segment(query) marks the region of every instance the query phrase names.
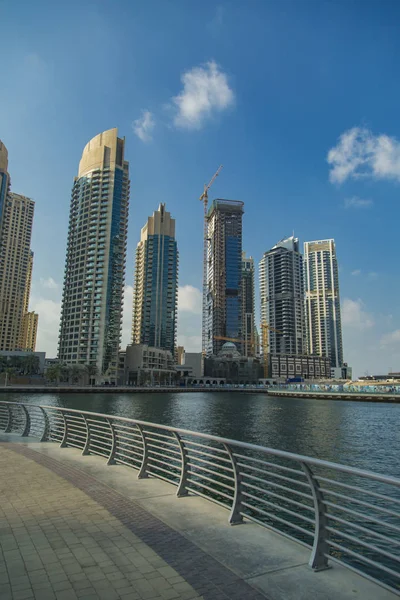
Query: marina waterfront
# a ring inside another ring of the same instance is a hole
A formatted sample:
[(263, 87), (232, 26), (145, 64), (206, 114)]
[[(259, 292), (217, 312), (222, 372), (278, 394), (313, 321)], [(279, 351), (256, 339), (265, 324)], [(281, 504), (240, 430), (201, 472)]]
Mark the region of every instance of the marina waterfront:
[(283, 450), (379, 472), (400, 477), (400, 466), (398, 462), (400, 418), (400, 406), (396, 404), (323, 400), (304, 398), (280, 398), (263, 394), (229, 393), (206, 391), (187, 393), (106, 393), (81, 394), (77, 393), (24, 393), (2, 392), (1, 400), (59, 406), (121, 416), (193, 430)]

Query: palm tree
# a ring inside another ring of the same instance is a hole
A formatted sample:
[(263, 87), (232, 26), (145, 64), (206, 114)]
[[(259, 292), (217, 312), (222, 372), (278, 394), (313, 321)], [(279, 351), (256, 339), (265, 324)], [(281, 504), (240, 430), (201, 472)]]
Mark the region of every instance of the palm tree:
[(8, 383), (11, 379), (15, 373), (15, 368), (11, 367), (7, 367), (5, 370), (5, 379), (4, 386), (7, 386)]
[(22, 358), (21, 358), (23, 373), (29, 375), (35, 374), (38, 372), (39, 366), (39, 358), (32, 353), (31, 353), (26, 356)]
[(91, 364), (87, 364), (86, 366), (85, 364), (85, 368), (89, 378), (89, 385), (93, 385), (93, 378), (94, 380), (94, 384), (96, 381), (96, 377), (98, 374), (98, 369), (96, 365)]
[(56, 364), (49, 367), (46, 372), (46, 378), (50, 381), (56, 381), (58, 385), (60, 382), (60, 378), (62, 374), (62, 365), (58, 364)]

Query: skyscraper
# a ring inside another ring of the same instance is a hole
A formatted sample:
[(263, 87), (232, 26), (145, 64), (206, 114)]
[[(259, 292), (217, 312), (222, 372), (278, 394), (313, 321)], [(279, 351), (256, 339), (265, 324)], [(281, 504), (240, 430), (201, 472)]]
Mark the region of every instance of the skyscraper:
[(0, 139), (0, 247), (1, 249), (2, 229), (2, 225), (3, 217), (5, 206), (7, 196), (10, 190), (10, 178), (8, 172), (8, 151)]
[(299, 250), (299, 239), (292, 236), (279, 242), (271, 249), (263, 254), (260, 264), (261, 320), (272, 328), (269, 331), (269, 354), (301, 354), (305, 352), (304, 294), (303, 265), (303, 258)]
[[(205, 332), (206, 345), (205, 350), (207, 356), (218, 354), (225, 342), (217, 337), (226, 337), (238, 339), (242, 338), (242, 299), (241, 290), (242, 268), (242, 219), (244, 202), (240, 201), (217, 199), (212, 202), (208, 214), (208, 236), (206, 301), (205, 314), (203, 314), (203, 325)], [(242, 344), (236, 343), (237, 349), (243, 354)]]
[(20, 348), (21, 334), (26, 298), (26, 285), (29, 278), (30, 260), (30, 248), (34, 209), (34, 201), (24, 196), (9, 192), (3, 206), (1, 257), (0, 262), (0, 350), (7, 351), (12, 351)]
[(36, 349), (36, 342), (37, 336), (39, 315), (33, 311), (29, 311), (23, 315), (22, 326), (22, 341), (20, 345), (20, 349), (34, 352)]
[(30, 251), (29, 256), (27, 273), (25, 285), (23, 305), (23, 313), (22, 324), (20, 334), (19, 348), (22, 350), (35, 351), (39, 316), (34, 311), (29, 312), (29, 306), (31, 286), (33, 267), (34, 252)]
[(307, 341), (308, 353), (329, 357), (333, 368), (343, 366), (343, 355), (341, 321), (338, 270), (335, 243), (333, 239), (308, 242), (304, 243), (305, 302)]
[(59, 340), (59, 360), (69, 364), (84, 364), (97, 367), (99, 376), (115, 382), (121, 331), (130, 183), (128, 162), (124, 160), (125, 140), (118, 137), (118, 130), (114, 128), (97, 135), (85, 146), (79, 166), (79, 170), (72, 189)]
[(246, 257), (246, 253), (242, 251), (242, 277), (241, 281), (242, 311), (242, 336), (245, 343), (243, 345), (243, 352), (245, 356), (255, 356), (257, 353), (257, 336), (255, 324), (255, 294), (254, 261), (252, 257)]
[(160, 204), (158, 210), (154, 212), (142, 229), (140, 241), (137, 245), (133, 305), (132, 340), (133, 344), (146, 344), (150, 346), (170, 351), (174, 357), (176, 337), (177, 314), (178, 264), (178, 251), (175, 236), (175, 220), (165, 208), (165, 204)]

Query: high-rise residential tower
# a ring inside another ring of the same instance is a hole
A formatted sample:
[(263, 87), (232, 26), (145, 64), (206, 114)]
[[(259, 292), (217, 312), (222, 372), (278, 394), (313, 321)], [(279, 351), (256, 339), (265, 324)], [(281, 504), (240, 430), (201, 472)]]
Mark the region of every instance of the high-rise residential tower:
[(241, 285), (242, 307), (242, 337), (244, 341), (243, 348), (243, 352), (245, 356), (256, 356), (257, 352), (257, 335), (255, 323), (255, 282), (254, 259), (251, 257), (246, 257), (246, 253), (242, 251), (242, 274)]
[[(208, 214), (208, 236), (206, 302), (205, 310), (203, 316), (204, 338), (206, 342), (205, 351), (207, 356), (217, 355), (225, 342), (221, 337), (227, 337), (237, 339), (242, 339), (242, 295), (241, 291), (242, 271), (242, 220), (244, 203), (240, 201), (217, 199), (212, 202)], [(236, 343), (237, 350), (243, 355), (243, 344)]]
[(72, 190), (62, 306), (59, 342), (59, 359), (68, 364), (81, 364), (96, 367), (99, 378), (115, 382), (121, 333), (130, 183), (128, 162), (124, 160), (125, 140), (118, 137), (118, 130), (114, 128), (95, 136), (84, 149)]
[(4, 144), (0, 141), (0, 249), (1, 247), (2, 231), (2, 227), (3, 217), (6, 201), (7, 196), (10, 190), (10, 178), (8, 172), (8, 152)]
[(303, 258), (299, 250), (299, 239), (292, 236), (279, 242), (271, 249), (265, 253), (259, 264), (260, 274), (261, 320), (268, 325), (269, 349), (269, 354), (303, 354), (305, 350), (304, 294), (303, 263)]
[(142, 344), (170, 351), (174, 357), (176, 339), (177, 317), (178, 261), (178, 251), (175, 236), (175, 220), (165, 208), (165, 204), (160, 204), (158, 210), (154, 212), (142, 229), (140, 241), (137, 245), (133, 303), (132, 344)]
[(343, 363), (343, 355), (341, 321), (338, 268), (335, 244), (333, 239), (304, 242), (305, 299), (306, 325), (308, 353), (326, 356), (330, 358), (332, 368), (341, 367)]
[(25, 286), (24, 298), (23, 305), (24, 305), (23, 312), (22, 327), (21, 327), (19, 347), (22, 350), (35, 351), (38, 326), (39, 315), (33, 311), (29, 311), (29, 306), (31, 286), (33, 267), (34, 252), (30, 251), (28, 265), (27, 276)]
[(20, 349), (24, 314), (26, 303), (26, 291), (27, 281), (30, 281), (30, 261), (31, 253), (30, 248), (34, 209), (34, 201), (24, 196), (13, 193), (8, 193), (6, 202), (3, 206), (2, 233), (2, 245), (0, 249), (0, 350), (9, 351)]

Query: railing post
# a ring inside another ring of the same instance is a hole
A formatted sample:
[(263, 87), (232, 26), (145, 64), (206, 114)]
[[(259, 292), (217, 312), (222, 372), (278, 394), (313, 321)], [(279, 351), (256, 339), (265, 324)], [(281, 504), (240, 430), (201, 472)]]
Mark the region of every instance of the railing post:
[(314, 541), (311, 556), (309, 562), (309, 566), (315, 571), (325, 570), (330, 568), (328, 561), (327, 555), (329, 551), (329, 547), (327, 541), (328, 537), (327, 524), (327, 511), (323, 496), (319, 484), (310, 467), (301, 461), (301, 466), (306, 475), (309, 484), (311, 489), (314, 504), (315, 520)]
[(86, 455), (89, 454), (90, 438), (90, 431), (89, 424), (85, 415), (83, 413), (82, 416), (84, 420), (86, 429), (86, 437), (85, 444), (82, 450), (82, 455)]
[(141, 466), (139, 470), (138, 477), (140, 479), (144, 478), (148, 478), (148, 475), (146, 471), (147, 467), (148, 459), (148, 451), (146, 439), (142, 426), (136, 423), (136, 426), (138, 429), (142, 438), (143, 448), (143, 454)]
[(241, 514), (242, 490), (242, 478), (239, 472), (236, 458), (233, 454), (233, 452), (229, 445), (224, 443), (224, 447), (226, 450), (232, 463), (234, 480), (234, 494), (231, 511), (229, 518), (229, 522), (231, 525), (235, 525), (243, 523), (243, 518)]
[(44, 421), (44, 426), (43, 433), (40, 440), (41, 442), (48, 441), (50, 432), (50, 424), (48, 416), (46, 410), (40, 406), (41, 407), (39, 407), (42, 413)]
[(116, 443), (116, 436), (115, 429), (111, 420), (108, 417), (107, 421), (111, 431), (112, 440), (110, 452), (109, 457), (107, 461), (107, 465), (111, 465), (115, 464)]
[(24, 428), (22, 432), (21, 437), (26, 437), (29, 435), (30, 431), (31, 422), (30, 415), (27, 408), (24, 404), (20, 404), (22, 410), (24, 414), (25, 421)]
[(60, 444), (60, 448), (65, 447), (67, 446), (68, 430), (68, 422), (66, 417), (66, 413), (63, 411), (62, 410), (62, 414), (64, 425), (64, 430), (62, 439)]
[(8, 433), (12, 431), (13, 421), (13, 416), (12, 409), (10, 404), (8, 404), (6, 405), (7, 409), (7, 413), (8, 417), (7, 424), (4, 431), (6, 433)]
[(187, 450), (180, 436), (177, 432), (173, 432), (179, 446), (180, 451), (181, 455), (181, 470), (180, 479), (176, 493), (177, 497), (183, 497), (188, 495), (188, 492), (186, 488), (189, 469), (187, 457)]

